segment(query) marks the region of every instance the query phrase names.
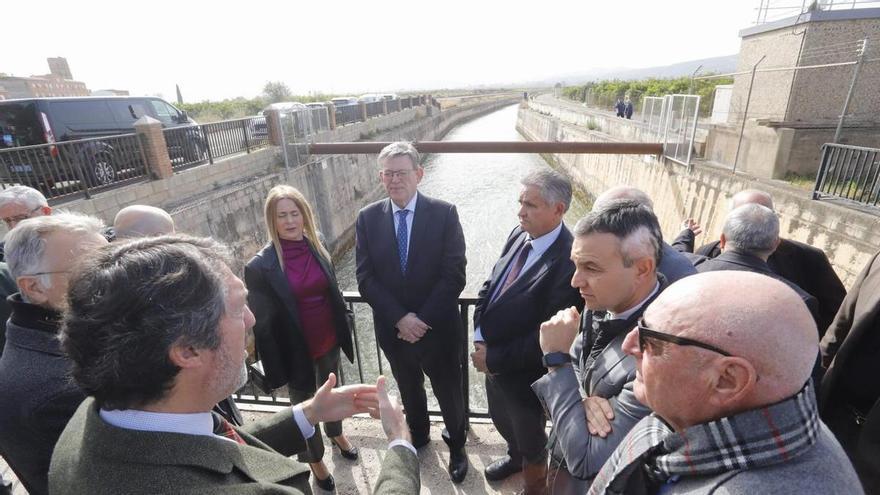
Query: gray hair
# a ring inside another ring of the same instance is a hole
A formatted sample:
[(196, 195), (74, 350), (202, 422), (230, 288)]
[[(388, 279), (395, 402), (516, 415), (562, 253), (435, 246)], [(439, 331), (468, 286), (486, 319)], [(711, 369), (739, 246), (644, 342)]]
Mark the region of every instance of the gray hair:
[[(50, 216), (40, 216), (22, 221), (6, 235), (5, 252), (5, 258), (10, 272), (14, 279), (43, 271), (43, 266), (46, 247), (46, 238), (57, 232), (101, 235), (105, 225), (100, 219), (80, 213), (63, 211)], [(51, 287), (51, 278), (47, 275), (40, 275), (39, 282), (46, 288)]]
[(530, 173), (521, 179), (522, 186), (532, 186), (537, 188), (545, 202), (551, 205), (561, 202), (564, 206), (564, 211), (568, 211), (571, 203), (572, 193), (572, 187), (570, 182), (567, 177), (551, 169), (540, 169)]
[(417, 169), (420, 165), (420, 156), (418, 152), (411, 142), (400, 141), (398, 142), (393, 142), (382, 149), (378, 156), (377, 161), (380, 166), (383, 166), (384, 162), (389, 159), (401, 156), (405, 156), (409, 157), (413, 165), (413, 169)]
[(620, 243), (620, 253), (624, 266), (629, 267), (638, 259), (650, 257), (655, 260), (655, 270), (662, 258), (662, 233), (657, 219), (653, 212), (645, 206), (633, 200), (614, 200), (597, 209), (595, 208), (577, 223), (574, 230), (574, 235), (580, 237), (595, 233), (606, 233), (614, 235)]
[(83, 391), (95, 397), (97, 404), (106, 409), (128, 409), (160, 401), (172, 387), (180, 369), (168, 359), (169, 350), (176, 345), (192, 346), (197, 349), (216, 349), (220, 344), (219, 323), (226, 310), (226, 282), (230, 258), (228, 248), (211, 239), (176, 235), (140, 239), (111, 245), (101, 250), (98, 255), (85, 261), (71, 277), (68, 291), (69, 307), (65, 314), (61, 335), (62, 347), (72, 362), (72, 376)]
[(594, 202), (593, 209), (600, 209), (605, 207), (610, 201), (625, 199), (634, 201), (645, 206), (653, 212), (654, 206), (652, 199), (643, 191), (630, 185), (620, 185), (607, 190), (598, 196)]
[(733, 250), (746, 253), (765, 258), (772, 254), (777, 245), (779, 236), (779, 219), (774, 211), (762, 205), (752, 203), (743, 205), (730, 212), (725, 221), (722, 232), (725, 237), (726, 246)]
[(10, 203), (16, 203), (21, 204), (30, 210), (43, 206), (48, 206), (47, 200), (43, 194), (37, 190), (27, 186), (19, 185), (0, 190), (0, 208)]

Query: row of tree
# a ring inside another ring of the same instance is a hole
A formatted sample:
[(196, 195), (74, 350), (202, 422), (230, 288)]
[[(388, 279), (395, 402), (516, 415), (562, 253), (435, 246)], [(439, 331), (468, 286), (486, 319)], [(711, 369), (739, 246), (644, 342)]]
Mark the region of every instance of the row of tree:
[(181, 109), (186, 111), (189, 116), (201, 123), (232, 119), (255, 115), (262, 111), (265, 107), (272, 103), (294, 101), (305, 103), (319, 101), (327, 101), (338, 95), (325, 94), (299, 95), (294, 95), (287, 85), (282, 82), (269, 81), (265, 84), (261, 95), (253, 98), (240, 97), (218, 101), (205, 101), (193, 103), (183, 103), (176, 105)]
[(695, 94), (701, 96), (700, 111), (701, 115), (708, 115), (711, 111), (716, 85), (733, 84), (733, 78), (728, 77), (694, 80), (688, 77), (681, 77), (668, 79), (651, 78), (638, 80), (604, 80), (577, 86), (570, 86), (563, 88), (562, 93), (566, 98), (587, 103), (594, 106), (611, 107), (617, 99), (628, 97), (638, 105), (644, 96), (663, 96), (671, 94)]

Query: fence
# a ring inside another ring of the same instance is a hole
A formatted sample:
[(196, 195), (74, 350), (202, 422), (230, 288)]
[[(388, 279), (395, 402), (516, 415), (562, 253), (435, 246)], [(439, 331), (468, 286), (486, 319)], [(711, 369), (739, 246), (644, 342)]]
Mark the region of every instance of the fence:
[(861, 204), (876, 207), (880, 201), (880, 149), (863, 147), (832, 144), (824, 144), (822, 148), (822, 157), (813, 193), (813, 199), (840, 198), (857, 202)]
[(385, 114), (385, 101), (373, 101), (366, 104), (367, 117), (370, 118), (381, 115)]
[(664, 146), (664, 156), (681, 164), (689, 166), (692, 158), (693, 146), (699, 115), (700, 97), (695, 95), (667, 95), (664, 99), (663, 109), (661, 119), (663, 123), (663, 133), (662, 142)]
[[(340, 360), (339, 380), (342, 384), (363, 383), (374, 383), (378, 375), (388, 372), (390, 368), (384, 359), (378, 344), (378, 337), (373, 328), (372, 343), (366, 343), (367, 337), (357, 322), (359, 321), (362, 325), (371, 321), (371, 316), (357, 311), (358, 315), (353, 332), (353, 344), (355, 355), (355, 363), (350, 365), (344, 360)], [(468, 417), (488, 417), (488, 412), (483, 409), (473, 410), (470, 399), (469, 352), (467, 335), (469, 331), (470, 310), (477, 303), (477, 297), (459, 297), (459, 311), (465, 333), (462, 337), (462, 347), (458, 350), (462, 373), (462, 389), (465, 395), (465, 408)], [(258, 388), (252, 379), (235, 395), (235, 400), (240, 403), (281, 406), (290, 404), (290, 399), (272, 392), (268, 394)], [(356, 304), (362, 307), (368, 307), (365, 300), (356, 292), (345, 291), (343, 295), (348, 307), (353, 311), (357, 310)], [(429, 414), (440, 415), (439, 410), (429, 408)]]
[(760, 0), (759, 7), (755, 8), (758, 14), (754, 24), (758, 25), (776, 21), (786, 18), (798, 16), (809, 12), (812, 10), (824, 11), (837, 10), (849, 10), (867, 8), (875, 8), (880, 7), (880, 1), (870, 0), (823, 0), (819, 2), (815, 2), (812, 0), (803, 0), (799, 3), (795, 0)]
[(120, 184), (127, 184), (137, 180), (146, 180), (148, 175), (141, 141), (136, 133), (104, 137), (4, 149), (0, 150), (0, 189), (16, 185), (25, 185), (39, 190), (49, 199), (84, 196), (88, 198), (92, 192)]
[(359, 104), (355, 103), (354, 104), (342, 105), (336, 107), (336, 125), (339, 126), (355, 122), (361, 121), (361, 113)]
[(640, 120), (646, 124), (650, 136), (657, 141), (661, 140), (663, 135), (664, 117), (665, 104), (666, 100), (664, 97), (645, 97), (642, 103), (642, 110)]

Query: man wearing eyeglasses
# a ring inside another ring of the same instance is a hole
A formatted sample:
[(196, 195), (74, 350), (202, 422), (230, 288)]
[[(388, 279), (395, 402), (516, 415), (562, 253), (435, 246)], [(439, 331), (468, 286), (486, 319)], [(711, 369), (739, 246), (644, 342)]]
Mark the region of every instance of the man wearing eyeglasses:
[(738, 494), (865, 493), (841, 446), (818, 416), (814, 387), (809, 379), (819, 338), (812, 317), (793, 289), (777, 279), (762, 274), (740, 271), (695, 274), (670, 286), (646, 309), (642, 322), (624, 338), (623, 351), (636, 361), (635, 397), (654, 411), (631, 429), (593, 481), (589, 494)]
[[(52, 210), (43, 194), (35, 189), (25, 186), (18, 185), (7, 188), (0, 191), (0, 218), (5, 224), (8, 230), (12, 230), (19, 222), (29, 218), (51, 214)], [(2, 242), (0, 242), (0, 261), (4, 261), (4, 247)]]
[(656, 271), (662, 252), (662, 236), (657, 218), (649, 208), (632, 199), (604, 201), (575, 225), (571, 257), (576, 269), (570, 285), (578, 289), (587, 307), (582, 315), (574, 308), (562, 310), (540, 328), (540, 343), (548, 373), (532, 384), (532, 388), (545, 406), (553, 424), (550, 436), (551, 455), (547, 479), (548, 492), (555, 494), (584, 494), (592, 479), (633, 425), (651, 411), (633, 396), (633, 384), (636, 378), (635, 360), (622, 352), (624, 337), (635, 326), (644, 309), (666, 285), (665, 278)]
[(63, 213), (31, 219), (16, 226), (7, 234), (6, 259), (20, 292), (9, 297), (13, 312), (7, 324), (7, 340), (0, 364), (0, 451), (30, 494), (47, 494), (47, 477), (52, 450), (63, 429), (86, 396), (70, 380), (70, 361), (61, 354), (58, 338), (61, 314), (65, 307), (69, 270), (78, 260), (108, 243), (101, 234), (104, 225), (99, 219), (75, 213)]
[(418, 193), (418, 185), (424, 173), (417, 150), (410, 143), (398, 142), (386, 146), (378, 156), (380, 182), (389, 197), (367, 206), (359, 212), (356, 224), (356, 272), (359, 290), (372, 308), (376, 334), (399, 387), (414, 445), (419, 449), (430, 442), (424, 375), (429, 377), (446, 426), (443, 437), (450, 450), (449, 472), (452, 482), (459, 483), (465, 478), (468, 468), (465, 450), (465, 416), (460, 351), (464, 343), (464, 333), (458, 307), (458, 298), (465, 285), (465, 242), (456, 207), (452, 204)]

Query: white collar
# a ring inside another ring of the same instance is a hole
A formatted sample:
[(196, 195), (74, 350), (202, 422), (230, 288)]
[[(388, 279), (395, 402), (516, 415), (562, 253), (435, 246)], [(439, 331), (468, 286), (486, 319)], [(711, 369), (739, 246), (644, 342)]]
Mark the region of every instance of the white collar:
[(131, 430), (187, 434), (207, 436), (214, 436), (214, 421), (211, 412), (189, 413), (163, 413), (134, 410), (111, 410), (99, 409), (99, 415), (104, 421), (113, 426)]
[(414, 214), (417, 201), (419, 195), (417, 191), (416, 193), (406, 206), (403, 208), (398, 207), (394, 202), (389, 199), (391, 203), (392, 207), (392, 211), (395, 215), (399, 211), (403, 210), (407, 210)]
[(625, 320), (627, 319), (640, 308), (644, 305), (644, 303), (652, 297), (658, 292), (660, 285), (659, 281), (655, 283), (654, 288), (647, 297), (629, 309), (623, 312), (618, 314), (608, 311), (608, 319), (621, 319)]
[(527, 240), (530, 240), (533, 252), (538, 253), (543, 253), (556, 241), (562, 229), (563, 222), (560, 222), (559, 225), (548, 233), (533, 239), (527, 233)]

